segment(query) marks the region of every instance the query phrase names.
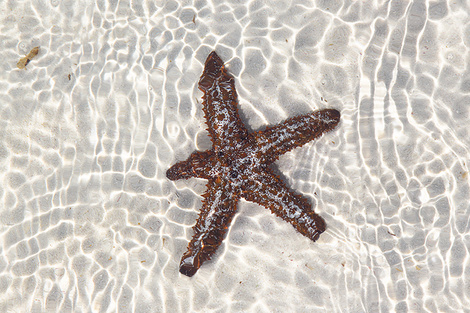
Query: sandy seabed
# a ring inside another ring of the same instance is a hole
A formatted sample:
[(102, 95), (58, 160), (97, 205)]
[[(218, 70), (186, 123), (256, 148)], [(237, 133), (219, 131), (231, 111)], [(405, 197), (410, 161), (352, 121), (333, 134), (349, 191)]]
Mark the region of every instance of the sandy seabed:
[[(0, 10), (0, 312), (468, 312), (470, 297), (469, 111), (470, 107), (470, 5), (464, 1), (130, 1), (2, 1)], [(172, 182), (165, 177), (166, 170), (177, 161), (186, 159), (192, 151), (211, 147), (201, 108), (201, 93), (196, 86), (206, 57), (214, 48), (226, 63), (228, 71), (236, 78), (241, 118), (252, 131), (282, 122), (286, 118), (324, 108), (340, 109), (342, 121), (336, 130), (315, 141), (282, 156), (276, 165), (289, 186), (309, 198), (317, 213), (326, 220), (328, 228), (315, 243), (260, 206), (242, 200), (227, 237), (217, 254), (190, 279), (177, 271), (199, 211), (206, 181), (198, 179)], [(17, 68), (17, 62), (37, 45), (40, 52), (22, 69)]]

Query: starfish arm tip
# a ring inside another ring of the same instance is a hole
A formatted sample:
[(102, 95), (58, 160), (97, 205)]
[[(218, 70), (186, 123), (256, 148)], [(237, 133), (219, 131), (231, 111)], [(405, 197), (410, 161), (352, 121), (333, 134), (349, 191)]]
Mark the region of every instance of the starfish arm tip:
[(341, 114), (338, 110), (334, 109), (326, 109), (323, 111), (327, 116), (327, 117), (331, 122), (333, 124), (336, 126), (339, 122), (340, 120)]
[(198, 271), (199, 267), (194, 264), (193, 263), (192, 261), (187, 258), (185, 260), (184, 257), (181, 261), (180, 267), (179, 269), (180, 273), (189, 277), (191, 277)]
[(339, 121), (341, 115), (339, 111), (335, 109), (328, 109), (329, 113), (330, 111), (330, 116), (334, 119)]
[(173, 181), (178, 179), (177, 176), (178, 175), (176, 171), (174, 166), (173, 166), (166, 171), (166, 176), (168, 179)]
[(314, 229), (315, 229), (314, 234), (312, 238), (313, 241), (316, 241), (320, 236), (326, 229), (326, 223), (324, 219), (318, 215), (316, 215)]
[(215, 80), (220, 74), (224, 67), (224, 63), (214, 50), (213, 52), (210, 53), (205, 62), (204, 72), (199, 81), (199, 89), (202, 91), (206, 91), (211, 87)]
[(166, 172), (166, 176), (169, 180), (174, 181), (181, 179), (186, 179), (197, 176), (196, 175), (190, 166), (189, 166), (187, 162), (183, 161), (176, 164), (169, 168)]

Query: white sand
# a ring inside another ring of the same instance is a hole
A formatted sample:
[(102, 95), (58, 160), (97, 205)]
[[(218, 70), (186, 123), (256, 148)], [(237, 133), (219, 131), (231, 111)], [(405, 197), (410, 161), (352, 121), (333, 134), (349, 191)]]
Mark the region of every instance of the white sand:
[[(470, 93), (470, 7), (463, 1), (438, 2), (370, 1), (315, 1), (229, 1), (221, 5), (200, 1), (114, 1), (106, 2), (50, 1), (0, 2), (0, 245), (0, 312), (446, 312), (455, 312), (470, 308), (469, 127)], [(242, 201), (228, 236), (213, 260), (205, 263), (192, 279), (178, 273), (178, 264), (191, 236), (205, 187), (205, 180), (169, 181), (164, 175), (169, 166), (188, 157), (193, 150), (210, 148), (201, 108), (197, 84), (206, 56), (215, 48), (236, 79), (242, 119), (253, 130), (320, 108), (337, 108), (343, 116), (338, 129), (316, 141), (283, 156), (276, 164), (291, 188), (308, 196), (329, 227), (316, 243), (295, 232), (294, 228), (262, 207)], [(40, 46), (40, 53), (21, 71), (15, 64), (35, 46)]]

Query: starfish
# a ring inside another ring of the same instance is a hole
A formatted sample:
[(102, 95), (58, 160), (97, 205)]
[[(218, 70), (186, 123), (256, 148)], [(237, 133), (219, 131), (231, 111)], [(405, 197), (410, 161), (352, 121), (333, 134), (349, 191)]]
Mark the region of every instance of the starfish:
[(314, 212), (306, 198), (291, 191), (274, 172), (269, 166), (281, 155), (312, 140), (333, 129), (339, 123), (340, 113), (333, 109), (326, 109), (291, 118), (278, 125), (269, 127), (262, 131), (249, 132), (243, 124), (238, 114), (236, 89), (233, 76), (228, 74), (220, 57), (214, 51), (207, 57), (204, 70), (199, 82), (199, 88), (203, 93), (203, 110), (213, 147), (208, 151), (194, 151), (187, 160), (175, 164), (165, 173), (169, 180), (187, 179), (193, 177), (207, 179), (208, 183), (199, 217), (193, 229), (194, 234), (180, 263), (180, 272), (189, 277), (193, 276), (204, 262), (210, 259), (221, 244), (227, 233), (231, 221), (237, 210), (237, 204), (241, 197), (270, 209), (273, 214), (292, 224), (297, 231), (314, 241), (325, 231), (326, 225), (324, 220)]

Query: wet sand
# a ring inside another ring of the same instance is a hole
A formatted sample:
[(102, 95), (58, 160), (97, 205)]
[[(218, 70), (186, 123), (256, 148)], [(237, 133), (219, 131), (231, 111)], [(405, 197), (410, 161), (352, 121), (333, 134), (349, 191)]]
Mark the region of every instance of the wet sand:
[[(425, 312), (454, 312), (470, 307), (469, 270), (469, 138), (470, 82), (468, 70), (470, 39), (469, 8), (458, 2), (411, 3), (407, 1), (373, 2), (284, 1), (216, 4), (204, 1), (184, 4), (174, 1), (91, 4), (53, 1), (41, 3), (0, 4), (2, 24), (0, 87), (0, 312)], [(170, 182), (164, 174), (171, 165), (188, 157), (192, 151), (211, 148), (197, 86), (207, 55), (215, 49), (236, 81), (241, 119), (252, 131), (280, 123), (287, 118), (325, 108), (340, 110), (342, 119), (336, 131), (282, 156), (274, 165), (290, 188), (306, 196), (328, 227), (315, 243), (295, 231), (290, 225), (256, 204), (242, 200), (225, 241), (211, 261), (207, 261), (191, 279), (177, 270), (199, 212), (206, 183), (202, 178)], [(17, 62), (38, 45), (41, 50), (23, 69), (17, 68)]]

